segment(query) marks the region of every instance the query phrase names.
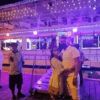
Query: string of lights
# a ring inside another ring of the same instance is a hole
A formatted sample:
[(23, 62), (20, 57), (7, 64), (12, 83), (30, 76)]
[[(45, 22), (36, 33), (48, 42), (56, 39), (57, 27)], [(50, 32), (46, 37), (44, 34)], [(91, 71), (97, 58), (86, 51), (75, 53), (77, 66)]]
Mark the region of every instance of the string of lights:
[[(77, 0), (77, 2), (74, 1), (76, 0), (68, 0), (67, 2), (62, 1), (62, 2), (60, 1), (56, 1), (56, 3), (52, 2), (54, 3), (48, 4), (47, 2), (42, 6), (49, 11), (46, 13), (58, 13), (71, 11), (85, 9), (89, 8), (93, 10), (96, 10), (97, 7), (100, 6), (100, 3), (96, 3), (96, 4), (94, 3), (98, 1), (94, 0), (94, 2), (91, 2), (91, 0), (88, 0), (87, 2), (84, 0), (83, 1), (83, 3), (81, 0)], [(16, 6), (15, 8), (10, 11), (7, 10), (7, 11), (3, 9), (3, 10), (0, 11), (0, 18), (3, 20), (7, 20), (18, 19), (26, 17), (30, 17), (37, 16), (40, 14), (37, 12), (37, 8), (36, 10), (35, 8), (36, 5), (38, 8), (38, 3), (35, 5), (34, 6), (34, 7), (28, 7), (24, 6), (24, 7), (20, 9), (20, 7)], [(12, 3), (11, 6), (12, 7), (14, 7)], [(31, 2), (30, 0), (28, 1)], [(22, 6), (21, 4), (20, 6)], [(60, 7), (61, 5), (61, 9)]]
[(16, 32), (8, 33), (4, 33), (0, 34), (1, 35), (6, 35), (7, 36), (17, 34), (21, 34), (34, 33), (32, 34), (37, 35), (38, 32), (42, 32), (55, 31), (60, 31), (58, 30), (63, 31), (68, 31), (66, 30), (70, 29), (74, 32), (78, 32), (76, 31), (80, 28), (85, 28), (96, 27), (100, 26), (100, 24), (95, 24), (97, 25), (92, 25), (84, 26), (74, 27), (70, 27), (56, 28), (44, 29), (31, 31), (24, 31)]

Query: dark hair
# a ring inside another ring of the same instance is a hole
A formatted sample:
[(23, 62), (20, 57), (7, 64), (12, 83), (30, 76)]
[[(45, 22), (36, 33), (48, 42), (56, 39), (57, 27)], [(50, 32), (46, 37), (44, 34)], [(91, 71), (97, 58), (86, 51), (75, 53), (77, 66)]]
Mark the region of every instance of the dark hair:
[(57, 48), (57, 46), (54, 46), (51, 50), (51, 55), (50, 60), (54, 57), (53, 50), (55, 48)]
[(62, 34), (61, 39), (66, 39), (66, 37), (67, 36), (63, 35)]
[[(54, 57), (53, 50), (55, 48), (59, 48), (56, 46), (54, 46), (51, 50), (51, 55), (50, 60)], [(59, 55), (58, 60), (62, 61), (62, 57), (60, 56)], [(58, 50), (59, 50), (60, 49), (58, 49)]]
[(56, 42), (56, 38), (52, 38), (51, 42), (54, 43), (52, 42)]
[(79, 44), (74, 44), (74, 48), (75, 46), (78, 50), (79, 48)]
[(16, 46), (17, 48), (18, 44), (16, 43), (11, 43), (11, 47)]

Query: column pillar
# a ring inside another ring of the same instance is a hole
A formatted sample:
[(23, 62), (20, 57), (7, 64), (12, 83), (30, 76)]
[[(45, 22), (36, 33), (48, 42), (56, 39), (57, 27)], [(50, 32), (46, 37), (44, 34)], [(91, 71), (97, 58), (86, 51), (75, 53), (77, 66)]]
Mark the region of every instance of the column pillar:
[(74, 38), (74, 43), (78, 44), (78, 36), (77, 34)]
[(22, 40), (22, 50), (26, 50), (27, 48), (27, 42), (25, 37), (23, 37)]
[(1, 39), (0, 41), (0, 52), (1, 50)]

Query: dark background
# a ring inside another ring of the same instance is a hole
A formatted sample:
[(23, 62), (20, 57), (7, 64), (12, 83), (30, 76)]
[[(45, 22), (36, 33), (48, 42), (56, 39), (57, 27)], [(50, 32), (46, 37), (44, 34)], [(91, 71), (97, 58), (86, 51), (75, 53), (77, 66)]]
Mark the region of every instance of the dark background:
[(0, 6), (8, 4), (16, 3), (17, 2), (22, 1), (24, 0), (0, 0)]

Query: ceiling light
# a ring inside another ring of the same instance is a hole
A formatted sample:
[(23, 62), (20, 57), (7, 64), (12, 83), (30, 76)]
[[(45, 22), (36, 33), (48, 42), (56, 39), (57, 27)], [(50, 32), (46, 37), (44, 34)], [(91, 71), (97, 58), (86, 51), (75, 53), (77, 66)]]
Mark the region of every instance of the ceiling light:
[(77, 32), (79, 30), (77, 28), (73, 28), (73, 32)]
[(36, 35), (37, 35), (37, 31), (33, 31), (33, 34)]
[(9, 33), (7, 33), (6, 36), (9, 36)]

